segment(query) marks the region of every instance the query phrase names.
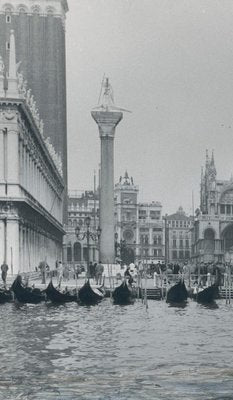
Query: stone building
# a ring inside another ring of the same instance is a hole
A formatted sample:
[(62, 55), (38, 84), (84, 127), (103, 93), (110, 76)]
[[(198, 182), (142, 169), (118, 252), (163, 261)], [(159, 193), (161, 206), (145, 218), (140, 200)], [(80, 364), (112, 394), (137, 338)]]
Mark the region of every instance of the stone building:
[[(66, 115), (66, 65), (65, 42), (65, 18), (68, 7), (66, 0), (39, 0), (35, 1), (29, 0), (0, 0), (0, 53), (3, 59), (6, 69), (8, 69), (8, 63), (10, 43), (9, 39), (11, 30), (15, 30), (15, 37), (17, 38), (16, 55), (18, 71), (23, 73), (25, 79), (34, 96), (38, 109), (44, 125), (44, 136), (49, 138), (57, 153), (61, 155), (63, 170), (63, 176), (66, 187), (67, 183), (67, 138)], [(64, 201), (64, 209), (67, 209)]]
[(55, 267), (55, 261), (62, 258), (62, 240), (64, 232), (62, 226), (64, 180), (62, 178), (62, 166), (59, 157), (51, 144), (45, 138), (43, 132), (43, 123), (39, 115), (35, 101), (30, 89), (27, 89), (26, 84), (21, 74), (17, 74), (17, 67), (15, 53), (15, 40), (14, 33), (12, 29), (8, 38), (10, 46), (8, 69), (4, 64), (2, 57), (0, 57), (0, 263), (7, 262), (12, 273), (32, 271), (42, 261), (46, 261), (51, 267)]
[[(94, 262), (98, 262), (99, 252), (99, 247), (97, 231), (99, 224), (99, 192), (93, 191), (86, 191), (83, 193), (79, 193), (76, 191), (70, 191), (68, 199), (68, 225), (66, 226), (65, 249), (65, 258), (67, 263), (80, 262), (87, 262), (87, 242), (86, 237), (81, 239), (87, 229), (86, 222), (87, 218), (90, 217), (90, 231), (96, 234), (95, 239), (90, 238), (89, 259)], [(80, 226), (80, 237), (77, 237), (75, 233), (76, 226)]]
[(184, 211), (180, 206), (176, 213), (170, 215), (166, 215), (165, 220), (165, 225), (166, 247), (166, 258), (168, 263), (183, 263), (190, 259), (191, 253), (191, 247), (192, 241), (191, 230), (193, 223), (193, 217), (187, 216)]
[[(162, 206), (159, 202), (143, 203), (138, 202), (139, 187), (135, 185), (132, 176), (131, 179), (126, 171), (124, 177), (120, 177), (119, 182), (115, 184), (115, 236), (116, 256), (120, 257), (120, 245), (124, 242), (129, 252), (129, 258), (137, 262), (141, 259), (149, 263), (153, 261), (164, 260), (164, 239), (162, 215)], [(87, 244), (86, 239), (79, 241), (75, 235), (75, 227), (80, 224), (80, 233), (85, 232), (86, 228), (85, 223), (85, 218), (91, 216), (91, 231), (97, 233), (99, 222), (99, 195), (98, 191), (87, 191), (79, 196), (77, 192), (70, 193), (69, 197), (68, 216), (68, 225), (66, 229), (67, 233), (65, 240), (67, 259), (69, 263), (77, 261), (87, 261)], [(98, 236), (95, 240), (90, 240), (90, 261), (98, 261)]]
[(200, 191), (200, 209), (196, 210), (196, 214), (192, 240), (193, 246), (192, 257), (195, 263), (204, 262), (221, 262), (228, 261), (233, 259), (233, 180), (232, 176), (229, 180), (221, 180), (217, 179), (217, 171), (215, 166), (214, 153), (209, 159), (208, 151), (206, 151), (205, 169), (202, 169)]
[(138, 202), (139, 187), (135, 185), (132, 176), (131, 179), (126, 171), (124, 178), (121, 177), (119, 181), (115, 186), (115, 224), (118, 241), (124, 240), (126, 244), (132, 251), (135, 261), (143, 260), (149, 263), (153, 261), (156, 263), (159, 259), (161, 262), (164, 258), (164, 244), (163, 231), (162, 210), (162, 206), (160, 202), (142, 203)]

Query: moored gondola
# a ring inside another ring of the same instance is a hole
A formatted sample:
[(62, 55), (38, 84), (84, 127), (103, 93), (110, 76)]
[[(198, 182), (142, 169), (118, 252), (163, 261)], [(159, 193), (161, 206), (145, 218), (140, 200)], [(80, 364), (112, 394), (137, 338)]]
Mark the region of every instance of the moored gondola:
[(121, 286), (116, 287), (112, 294), (112, 296), (114, 304), (124, 305), (133, 303), (135, 299), (134, 292), (131, 286), (125, 281), (120, 285)]
[(196, 296), (195, 295), (197, 302), (206, 304), (208, 303), (212, 303), (219, 295), (219, 291), (217, 283), (212, 285), (200, 291), (197, 291)]
[(78, 299), (81, 304), (90, 305), (96, 304), (101, 301), (104, 297), (104, 293), (98, 289), (97, 288), (93, 288), (91, 287), (89, 279), (88, 279), (83, 286), (79, 289), (78, 294)]
[(64, 293), (57, 289), (53, 286), (52, 279), (49, 284), (45, 290), (46, 296), (49, 300), (55, 303), (61, 303), (77, 301), (77, 294), (73, 294), (68, 291)]
[(18, 275), (13, 283), (11, 287), (11, 289), (14, 293), (15, 297), (19, 302), (26, 303), (31, 303), (35, 304), (45, 300), (45, 293), (39, 289), (37, 288), (27, 287), (23, 286), (22, 282), (22, 278), (21, 275)]
[(2, 303), (9, 302), (13, 300), (13, 296), (11, 291), (7, 289), (3, 288), (0, 288), (0, 303)]
[(188, 292), (187, 290), (184, 282), (182, 278), (181, 280), (170, 288), (167, 293), (167, 297), (166, 301), (169, 303), (182, 303), (186, 301), (188, 297)]

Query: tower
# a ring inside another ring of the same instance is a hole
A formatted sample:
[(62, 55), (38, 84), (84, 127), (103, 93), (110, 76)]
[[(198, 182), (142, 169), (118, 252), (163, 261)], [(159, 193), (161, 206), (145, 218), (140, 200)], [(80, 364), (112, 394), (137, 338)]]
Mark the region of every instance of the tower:
[(14, 29), (15, 35), (15, 41), (17, 68), (23, 75), (33, 93), (40, 115), (44, 123), (44, 133), (45, 137), (50, 137), (52, 143), (56, 151), (61, 154), (63, 166), (63, 178), (67, 187), (67, 138), (66, 115), (66, 79), (65, 75), (66, 71), (65, 54), (65, 31), (64, 27), (65, 17), (68, 7), (66, 0), (38, 0), (35, 2), (31, 0), (0, 0), (0, 54), (8, 71), (8, 64), (10, 44), (10, 31)]
[(110, 84), (108, 78), (106, 78), (103, 85), (103, 90), (102, 103), (100, 107), (96, 107), (94, 111), (90, 112), (98, 126), (101, 143), (101, 160), (100, 193), (100, 226), (101, 230), (100, 243), (100, 258), (103, 263), (114, 263), (115, 259), (114, 236), (114, 146), (115, 128), (122, 119), (123, 115), (119, 108), (114, 106), (113, 97), (113, 92)]

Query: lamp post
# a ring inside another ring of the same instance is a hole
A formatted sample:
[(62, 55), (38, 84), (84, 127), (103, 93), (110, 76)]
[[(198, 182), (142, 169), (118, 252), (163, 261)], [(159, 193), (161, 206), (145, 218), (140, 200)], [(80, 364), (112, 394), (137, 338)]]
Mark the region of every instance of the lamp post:
[(82, 240), (87, 239), (87, 275), (89, 278), (90, 274), (89, 268), (90, 258), (90, 252), (89, 254), (90, 248), (90, 239), (94, 240), (92, 241), (97, 241), (97, 239), (99, 243), (100, 234), (101, 236), (101, 231), (100, 227), (98, 227), (96, 232), (91, 231), (90, 228), (91, 219), (89, 216), (85, 218), (86, 231), (81, 234), (80, 233), (80, 226), (77, 226), (75, 229), (75, 234), (77, 238), (77, 239)]

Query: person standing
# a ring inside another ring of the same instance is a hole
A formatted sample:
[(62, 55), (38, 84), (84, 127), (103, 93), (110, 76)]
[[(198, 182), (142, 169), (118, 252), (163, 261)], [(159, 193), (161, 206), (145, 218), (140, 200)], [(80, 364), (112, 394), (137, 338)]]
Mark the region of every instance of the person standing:
[(60, 289), (62, 279), (63, 277), (63, 268), (62, 263), (63, 262), (59, 261), (57, 270), (58, 282), (58, 286)]
[(6, 280), (7, 276), (8, 266), (5, 261), (1, 266), (2, 276), (3, 283), (5, 288), (6, 288)]
[(101, 285), (102, 283), (102, 277), (104, 270), (104, 266), (101, 262), (100, 260), (99, 262), (96, 266), (95, 274), (96, 280), (96, 284), (99, 285), (97, 284)]

